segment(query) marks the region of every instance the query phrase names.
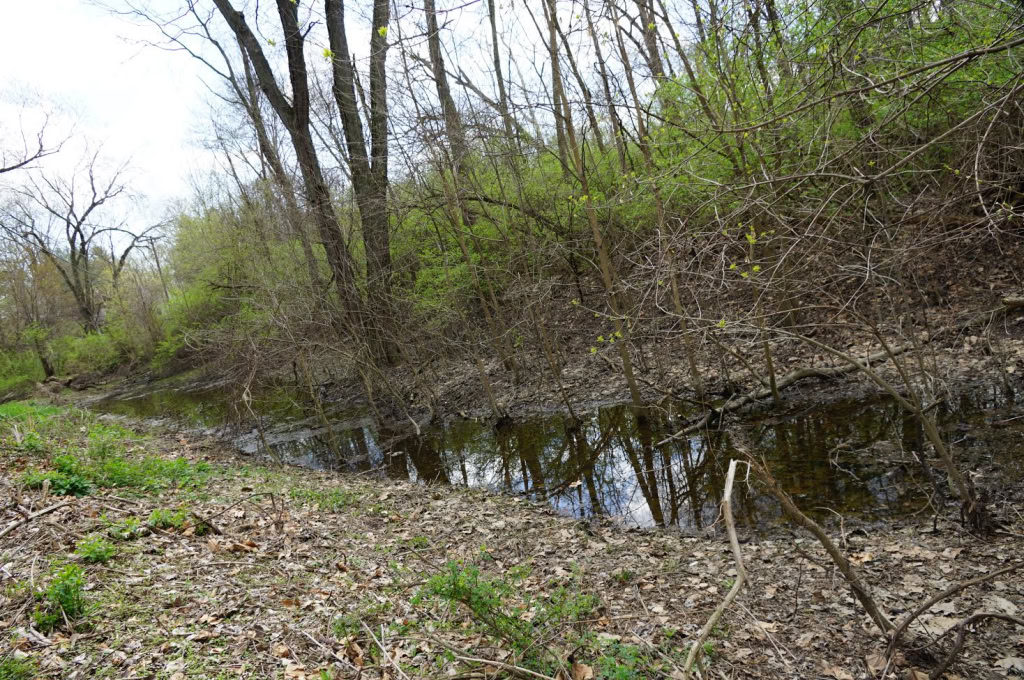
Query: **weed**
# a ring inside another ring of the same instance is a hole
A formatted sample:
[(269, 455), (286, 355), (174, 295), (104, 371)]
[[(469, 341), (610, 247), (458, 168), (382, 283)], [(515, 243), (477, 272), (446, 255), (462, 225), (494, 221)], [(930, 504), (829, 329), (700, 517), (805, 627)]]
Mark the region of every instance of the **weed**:
[(332, 621), (332, 628), (335, 636), (339, 638), (344, 638), (358, 635), (361, 631), (361, 627), (360, 618), (358, 614), (350, 612), (339, 616)]
[(57, 627), (65, 620), (72, 621), (85, 613), (86, 604), (83, 592), (85, 584), (85, 574), (81, 567), (70, 564), (63, 567), (55, 576), (45, 591), (37, 596), (44, 601), (34, 611), (33, 618), (37, 628), (44, 631), (50, 631)]
[(184, 510), (173, 511), (168, 509), (154, 509), (147, 520), (147, 524), (158, 529), (179, 529), (183, 527), (188, 513)]
[(21, 451), (28, 453), (41, 453), (46, 450), (46, 446), (42, 437), (36, 431), (27, 431), (21, 438), (18, 446)]
[(430, 543), (430, 539), (424, 535), (418, 535), (408, 539), (408, 546), (413, 549), (424, 549), (429, 547)]
[(627, 569), (619, 569), (612, 573), (614, 580), (623, 585), (630, 583), (635, 577), (635, 573)]
[(551, 671), (558, 662), (537, 641), (551, 638), (553, 632), (561, 630), (590, 615), (598, 604), (598, 598), (563, 586), (558, 587), (547, 596), (534, 599), (528, 598), (520, 604), (514, 604), (512, 600), (521, 595), (521, 580), (530, 570), (513, 568), (502, 578), (488, 578), (482, 575), (477, 567), (450, 561), (442, 572), (432, 577), (424, 588), (413, 599), (416, 604), (432, 597), (451, 604), (459, 604), (467, 608), (474, 620), (480, 623), (492, 637), (505, 641), (528, 667), (544, 671)]
[(24, 474), (21, 481), (29, 489), (40, 489), (49, 481), (50, 493), (62, 496), (85, 496), (90, 494), (93, 488), (88, 479), (80, 475), (57, 472), (51, 472), (29, 471)]
[(34, 663), (28, 660), (21, 660), (12, 658), (0, 660), (0, 680), (29, 680), (36, 676), (36, 667)]
[(323, 512), (336, 512), (357, 503), (358, 495), (342, 489), (328, 489), (324, 490), (304, 488), (292, 488), (289, 492), (290, 498), (313, 505)]
[(102, 537), (97, 535), (92, 535), (79, 542), (76, 548), (76, 553), (85, 563), (105, 563), (115, 556), (117, 552), (116, 547), (108, 541)]
[(107, 532), (108, 536), (117, 540), (126, 541), (132, 540), (148, 533), (148, 529), (144, 527), (137, 517), (128, 517), (118, 523), (112, 524), (108, 527)]

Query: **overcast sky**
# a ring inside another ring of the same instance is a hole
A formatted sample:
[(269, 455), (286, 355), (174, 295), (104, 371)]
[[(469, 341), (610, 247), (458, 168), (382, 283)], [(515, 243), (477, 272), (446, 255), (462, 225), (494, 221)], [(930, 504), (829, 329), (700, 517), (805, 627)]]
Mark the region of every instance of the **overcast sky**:
[[(17, 103), (23, 92), (39, 94), (46, 106), (65, 108), (75, 120), (75, 131), (103, 148), (104, 155), (113, 163), (130, 162), (131, 189), (148, 197), (147, 215), (161, 215), (169, 201), (188, 196), (188, 174), (210, 166), (209, 156), (197, 145), (197, 122), (204, 119), (206, 91), (202, 84), (198, 65), (183, 54), (173, 54), (139, 44), (146, 39), (156, 40), (152, 33), (80, 0), (34, 0), (30, 2), (3, 2), (3, 20), (0, 24), (0, 133), (6, 142), (16, 135), (23, 122), (31, 128), (33, 111), (23, 113)], [(72, 146), (57, 156), (46, 160), (47, 168), (55, 171), (75, 162), (81, 150)]]

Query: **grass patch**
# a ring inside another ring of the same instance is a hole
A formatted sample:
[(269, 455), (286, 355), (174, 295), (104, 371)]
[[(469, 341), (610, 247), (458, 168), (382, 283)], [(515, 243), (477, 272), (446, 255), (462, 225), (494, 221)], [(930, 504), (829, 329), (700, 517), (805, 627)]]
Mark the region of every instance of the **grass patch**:
[(37, 672), (36, 665), (29, 660), (23, 660), (12, 658), (0, 660), (0, 680), (30, 680), (35, 677)]
[[(84, 446), (68, 446), (65, 440), (77, 434), (80, 440), (80, 420), (72, 410), (50, 412), (34, 405), (20, 403), (9, 409), (10, 419), (28, 423), (34, 420), (38, 429), (32, 432), (38, 438), (40, 450), (46, 449), (72, 451), (55, 456), (52, 461), (53, 471), (29, 470), (21, 480), (28, 488), (41, 488), (48, 480), (52, 494), (81, 496), (90, 494), (94, 488), (134, 488), (146, 491), (158, 490), (170, 487), (197, 487), (210, 477), (213, 471), (206, 462), (192, 463), (181, 457), (170, 460), (154, 456), (141, 455), (128, 447), (137, 437), (133, 432), (119, 426), (93, 422), (88, 427)], [(50, 420), (45, 428), (41, 419)], [(27, 439), (27, 434), (22, 436), (23, 441)], [(47, 432), (45, 441), (43, 431)]]

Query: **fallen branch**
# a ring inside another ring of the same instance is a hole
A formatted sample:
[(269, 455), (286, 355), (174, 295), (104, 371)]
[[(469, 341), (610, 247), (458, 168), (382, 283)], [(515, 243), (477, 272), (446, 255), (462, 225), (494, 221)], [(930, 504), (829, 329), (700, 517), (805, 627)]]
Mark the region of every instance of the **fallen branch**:
[(722, 510), (737, 571), (737, 578), (726, 596), (710, 616), (694, 642), (691, 645), (684, 665), (683, 674), (684, 680), (688, 680), (695, 665), (699, 660), (706, 640), (723, 615), (746, 583), (747, 577), (736, 533), (731, 507), (731, 498), (735, 476), (736, 468), (738, 461), (734, 459), (730, 463), (727, 474), (722, 503)]
[(541, 680), (556, 680), (553, 677), (511, 664), (498, 661), (469, 656), (465, 651), (451, 645), (437, 638), (429, 638), (407, 637), (408, 640), (427, 642), (439, 645), (451, 652), (456, 659), (468, 663), (473, 663), (482, 664), (503, 670), (516, 676), (532, 678), (538, 678)]
[(931, 597), (906, 616), (892, 632), (889, 648), (889, 656), (893, 654), (901, 636), (914, 620), (927, 611), (934, 605), (957, 593), (1005, 574), (1010, 573), (1024, 567), (1024, 561), (971, 580), (955, 584), (943, 591)]
[(51, 513), (59, 509), (72, 504), (72, 501), (64, 501), (50, 506), (23, 519), (15, 522), (4, 528), (0, 533), (0, 538), (2, 538), (19, 527), (32, 521), (33, 520)]
[[(780, 391), (809, 378), (833, 378), (863, 370), (864, 366), (898, 356), (908, 350), (910, 346), (894, 347), (889, 351), (884, 350), (871, 354), (863, 360), (834, 367), (824, 368), (805, 367), (791, 371), (776, 381), (776, 390)], [(771, 387), (763, 387), (754, 390), (734, 400), (728, 401), (720, 407), (710, 410), (702, 417), (692, 424), (659, 442), (658, 446), (700, 430), (713, 416), (737, 410), (753, 402), (772, 396)]]
[(824, 548), (869, 616), (884, 635), (895, 627), (878, 606), (867, 586), (862, 583), (853, 565), (820, 525), (800, 510), (795, 504), (789, 494), (785, 492), (764, 465), (743, 449), (736, 447), (738, 451), (744, 454), (751, 469), (764, 485), (771, 495), (778, 500), (784, 512), (793, 522), (809, 531)]
[(384, 645), (376, 636), (366, 623), (360, 620), (361, 625), (377, 646), (379, 648), (382, 655), (404, 680), (410, 680), (408, 675), (404, 672), (396, 661), (392, 657)]
[(967, 633), (970, 626), (984, 619), (990, 618), (1003, 620), (1024, 628), (1024, 619), (1007, 614), (994, 612), (977, 612), (959, 622), (936, 639), (934, 643), (954, 630), (958, 631), (957, 638), (953, 646), (943, 660), (929, 675), (929, 680), (939, 680), (962, 650), (965, 642)]
[(223, 535), (224, 532), (212, 521), (203, 517), (195, 511), (190, 511), (190, 515), (197, 521), (196, 527), (204, 526), (217, 535)]
[[(870, 367), (874, 364), (894, 359), (909, 350), (915, 348), (913, 344), (885, 348), (862, 359), (847, 356), (842, 365), (825, 368), (804, 367), (791, 371), (776, 381), (776, 390), (780, 391), (809, 378), (827, 379), (867, 370), (870, 377)], [(686, 427), (659, 442), (659, 446), (702, 429), (714, 416), (737, 410), (751, 403), (773, 396), (771, 388), (766, 386), (751, 391), (735, 400), (731, 400), (716, 409), (710, 409), (701, 417)], [(989, 323), (994, 319), (1012, 309), (1024, 308), (1024, 297), (1007, 297), (1002, 300), (1003, 306), (984, 312), (961, 324), (939, 328), (922, 340), (922, 344), (926, 344), (938, 337), (951, 331), (963, 332), (983, 321)], [(829, 351), (833, 350), (826, 345), (797, 334), (787, 334), (793, 337)], [(755, 374), (755, 379), (763, 383), (763, 377)]]

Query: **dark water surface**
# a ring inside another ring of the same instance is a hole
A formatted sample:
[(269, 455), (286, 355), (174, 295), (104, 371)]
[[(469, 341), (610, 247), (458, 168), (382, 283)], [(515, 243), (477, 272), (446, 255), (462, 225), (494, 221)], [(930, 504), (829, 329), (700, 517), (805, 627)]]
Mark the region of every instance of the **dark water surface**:
[[(728, 463), (738, 444), (763, 457), (778, 480), (807, 512), (825, 520), (838, 514), (868, 520), (930, 512), (927, 501), (933, 490), (913, 452), (920, 451), (923, 436), (915, 420), (904, 415), (890, 398), (835, 401), (790, 413), (730, 419), (725, 429), (674, 439), (669, 436), (680, 429), (688, 416), (677, 407), (651, 407), (639, 413), (631, 406), (607, 406), (576, 421), (560, 414), (534, 417), (501, 428), (471, 419), (425, 428), (420, 435), (383, 429), (366, 417), (335, 418), (330, 427), (285, 425), (301, 414), (301, 408), (280, 395), (253, 403), (254, 412), (268, 414), (278, 425), (238, 436), (233, 443), (245, 453), (265, 455), (290, 463), (320, 469), (381, 474), (396, 479), (487, 488), (544, 500), (563, 513), (582, 518), (598, 514), (614, 516), (628, 526), (673, 526), (696, 531), (715, 522)], [(1024, 408), (1000, 388), (977, 388), (948, 401), (935, 412), (963, 468), (985, 475), (1019, 476), (1024, 458)], [(143, 418), (168, 417), (200, 428), (223, 425), (248, 412), (221, 390), (192, 393), (167, 390), (132, 399), (107, 400), (92, 407), (100, 411)], [(735, 503), (738, 520), (751, 526), (774, 523), (782, 517), (775, 500), (742, 486)]]

